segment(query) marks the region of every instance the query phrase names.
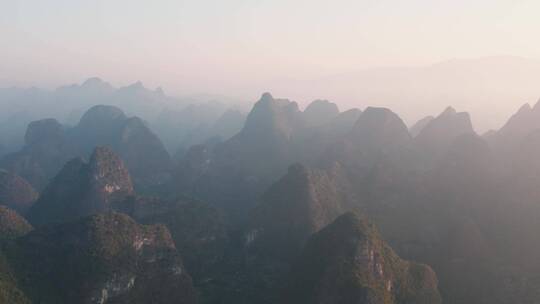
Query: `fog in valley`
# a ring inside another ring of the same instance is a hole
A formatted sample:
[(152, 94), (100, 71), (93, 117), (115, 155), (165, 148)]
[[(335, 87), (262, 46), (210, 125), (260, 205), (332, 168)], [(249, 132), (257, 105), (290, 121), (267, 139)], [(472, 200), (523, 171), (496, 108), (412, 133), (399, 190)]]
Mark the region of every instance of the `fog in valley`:
[(298, 304), (532, 304), (540, 302), (540, 95), (540, 45), (537, 41), (539, 4), (533, 1), (362, 1), (156, 1), (48, 1), (0, 0), (0, 259), (0, 304), (140, 303), (215, 304), (239, 303)]

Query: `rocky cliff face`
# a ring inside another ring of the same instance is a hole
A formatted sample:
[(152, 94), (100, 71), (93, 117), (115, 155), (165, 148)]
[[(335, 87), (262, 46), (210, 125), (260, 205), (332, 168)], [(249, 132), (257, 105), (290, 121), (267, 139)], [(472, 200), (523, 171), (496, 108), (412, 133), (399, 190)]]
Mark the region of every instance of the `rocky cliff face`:
[(353, 213), (348, 213), (340, 217), (336, 221), (313, 236), (307, 244), (300, 258), (293, 267), (288, 285), (284, 293), (282, 303), (329, 303), (346, 304), (409, 303), (442, 303), (437, 288), (437, 279), (435, 273), (427, 266), (401, 260), (381, 238), (374, 227), (363, 218)]
[(35, 201), (38, 197), (38, 193), (34, 189), (26, 180), (14, 174), (4, 170), (0, 169), (0, 205), (5, 205), (22, 213), (24, 213)]
[(303, 247), (304, 243), (311, 235), (330, 223), (336, 218), (350, 208), (350, 199), (346, 180), (342, 177), (343, 171), (341, 166), (337, 164), (331, 169), (327, 171), (307, 168), (299, 164), (290, 166), (286, 175), (270, 187), (262, 197), (260, 205), (252, 212), (250, 228), (246, 236), (248, 245), (260, 255), (267, 255), (288, 260), (294, 258)]
[(0, 205), (0, 240), (13, 239), (24, 235), (33, 230), (33, 227), (21, 216), (14, 211), (10, 209)]
[(156, 198), (136, 196), (129, 196), (124, 200), (113, 203), (113, 209), (131, 216), (139, 222), (146, 224), (163, 224), (169, 229), (177, 247), (184, 260), (185, 264), (196, 283), (200, 283), (212, 276), (212, 268), (222, 262), (225, 247), (228, 241), (228, 224), (225, 215), (220, 211), (207, 203), (191, 200), (182, 200), (168, 201)]
[(120, 200), (124, 197), (133, 193), (133, 188), (130, 176), (122, 161), (108, 148), (98, 146), (93, 153), (88, 164), (79, 158), (69, 161), (44, 191), (39, 199), (28, 212), (28, 218), (35, 225), (42, 225), (48, 223), (57, 223), (75, 219), (79, 217), (102, 212), (109, 210), (111, 201)]
[(20, 289), (35, 303), (100, 303), (196, 303), (196, 296), (189, 276), (185, 270), (168, 230), (163, 226), (141, 226), (125, 215), (111, 213), (88, 217), (69, 223), (37, 230), (18, 240), (7, 250), (7, 258), (16, 277)]

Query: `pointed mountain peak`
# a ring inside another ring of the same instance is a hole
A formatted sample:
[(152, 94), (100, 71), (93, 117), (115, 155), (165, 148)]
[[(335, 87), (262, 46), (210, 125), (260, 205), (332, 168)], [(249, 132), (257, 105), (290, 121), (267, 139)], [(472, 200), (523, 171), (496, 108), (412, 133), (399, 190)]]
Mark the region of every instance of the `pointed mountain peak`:
[(110, 194), (116, 192), (120, 192), (129, 194), (133, 193), (133, 187), (129, 173), (122, 160), (108, 147), (96, 147), (90, 158), (89, 165), (90, 172), (93, 176), (93, 181), (98, 187), (104, 189), (97, 189), (97, 190), (106, 192)]
[(539, 114), (540, 106), (540, 102), (531, 107), (529, 103), (523, 104), (516, 113), (514, 113), (497, 133), (497, 136), (493, 138), (501, 148), (507, 150), (516, 148), (516, 145), (519, 145), (524, 138), (534, 130), (540, 128), (540, 118)]
[(127, 196), (133, 194), (133, 187), (130, 176), (122, 161), (108, 147), (97, 147), (92, 154), (88, 163), (79, 158), (75, 158), (67, 163), (47, 187), (36, 203), (31, 208), (28, 213), (29, 220), (36, 225), (69, 221), (84, 216), (109, 211), (111, 202), (122, 199)]
[[(530, 112), (533, 108), (531, 107), (529, 103), (526, 103), (522, 105), (519, 109), (517, 113), (518, 114), (522, 113), (526, 113)], [(536, 108), (538, 106), (538, 102), (534, 107)]]
[(254, 242), (254, 246), (262, 255), (272, 255), (286, 259), (292, 258), (298, 253), (309, 236), (331, 222), (344, 211), (344, 202), (342, 193), (337, 185), (337, 169), (329, 173), (323, 170), (311, 169), (299, 164), (289, 166), (288, 173), (270, 187), (262, 197), (260, 205), (252, 213), (250, 235), (257, 237), (248, 238), (248, 243)]
[(297, 104), (286, 99), (274, 99), (270, 93), (264, 93), (259, 101), (256, 102), (248, 115), (244, 126), (241, 132), (248, 133), (254, 132), (262, 136), (261, 132), (267, 135), (274, 135), (278, 134), (283, 135), (288, 138), (298, 122), (297, 119), (300, 112)]
[(456, 111), (452, 106), (448, 106), (439, 116), (439, 117), (446, 116), (455, 115), (457, 112)]
[(252, 109), (251, 113), (257, 110), (266, 111), (278, 111), (279, 108), (284, 108), (288, 105), (294, 103), (290, 101), (285, 99), (275, 99), (270, 93), (266, 92), (261, 97), (254, 105)]
[(81, 85), (81, 86), (86, 87), (90, 87), (102, 85), (109, 84), (97, 77), (93, 77), (86, 79)]
[(281, 303), (287, 304), (330, 303), (371, 303), (375, 304), (390, 303), (402, 303), (393, 299), (407, 299), (406, 303), (442, 303), (437, 287), (437, 279), (435, 273), (428, 266), (412, 263), (401, 259), (386, 243), (381, 237), (374, 225), (369, 222), (366, 218), (356, 213), (349, 212), (340, 216), (332, 223), (313, 235), (306, 244), (303, 251), (292, 268), (287, 286)]
[(473, 128), (470, 116), (467, 112), (456, 112), (454, 108), (449, 107), (438, 116), (430, 121), (426, 125), (415, 138), (416, 144), (424, 150), (435, 155), (439, 155), (440, 153), (444, 153), (451, 143), (459, 136), (465, 134), (476, 134)]
[(274, 99), (271, 93), (267, 92), (266, 92), (264, 93), (263, 93), (259, 101), (262, 102), (270, 102), (274, 100)]
[(140, 90), (145, 89), (145, 88), (142, 82), (140, 81), (138, 81), (128, 86), (127, 87), (127, 88), (136, 90)]

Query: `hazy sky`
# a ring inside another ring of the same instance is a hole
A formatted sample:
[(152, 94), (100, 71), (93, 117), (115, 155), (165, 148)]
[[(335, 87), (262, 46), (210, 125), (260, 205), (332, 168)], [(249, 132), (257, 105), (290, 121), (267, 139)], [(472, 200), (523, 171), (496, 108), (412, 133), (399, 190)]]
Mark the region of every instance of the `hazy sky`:
[(276, 79), (306, 79), (377, 66), (417, 66), (455, 58), (466, 58), (499, 55), (509, 55), (539, 58), (540, 0), (444, 0), (375, 0), (174, 0), (169, 1), (109, 0), (46, 0), (0, 0), (0, 85), (25, 85), (52, 86), (80, 81), (90, 76), (98, 76), (120, 85), (141, 80), (150, 87), (161, 85), (169, 92), (178, 93), (206, 92), (250, 96)]

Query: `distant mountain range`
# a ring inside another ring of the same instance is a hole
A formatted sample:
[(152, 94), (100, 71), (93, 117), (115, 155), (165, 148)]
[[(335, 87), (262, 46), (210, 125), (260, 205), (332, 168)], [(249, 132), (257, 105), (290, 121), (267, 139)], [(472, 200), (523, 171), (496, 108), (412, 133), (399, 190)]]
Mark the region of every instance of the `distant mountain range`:
[(80, 84), (62, 86), (52, 91), (36, 88), (0, 88), (0, 145), (4, 151), (0, 148), (0, 153), (12, 152), (17, 149), (23, 144), (21, 140), (28, 124), (32, 121), (47, 118), (53, 118), (63, 124), (74, 125), (78, 123), (85, 111), (96, 104), (108, 105), (121, 108), (129, 116), (136, 116), (148, 122), (160, 136), (171, 153), (175, 153), (179, 149), (187, 149), (186, 145), (204, 142), (208, 138), (224, 136), (232, 136), (240, 127), (243, 121), (243, 114), (239, 113), (238, 121), (217, 121), (229, 110), (235, 110), (239, 106), (225, 97), (221, 98), (228, 101), (228, 105), (208, 96), (177, 98), (166, 95), (160, 87), (154, 90), (146, 89), (140, 81), (128, 86), (117, 88), (98, 78), (90, 78)]
[[(236, 110), (211, 104), (195, 105), (159, 114), (159, 133), (151, 129), (157, 126), (125, 113), (120, 107), (107, 104), (92, 105), (73, 126), (45, 117), (28, 123), (22, 148), (0, 157), (0, 303), (226, 303), (301, 303), (412, 304), (422, 303), (479, 304), (538, 303), (540, 242), (536, 234), (540, 229), (540, 104), (523, 104), (500, 129), (479, 135), (473, 127), (474, 118), (459, 107), (442, 106), (409, 128), (402, 118), (390, 108), (375, 106), (343, 111), (332, 101), (316, 99), (303, 110), (293, 101), (263, 93), (246, 117)], [(172, 158), (159, 134), (176, 135), (184, 145)], [(202, 132), (192, 132), (190, 119), (209, 122)], [(84, 85), (109, 93), (110, 87), (95, 79)], [(124, 90), (141, 90), (140, 84)]]
[(526, 102), (534, 102), (540, 98), (540, 92), (536, 79), (540, 71), (540, 61), (526, 58), (509, 56), (494, 56), (468, 59), (454, 59), (430, 65), (405, 67), (388, 67), (360, 69), (324, 77), (309, 79), (288, 79), (272, 84), (266, 84), (265, 88), (269, 88), (283, 96), (288, 96), (298, 101), (307, 102), (320, 98), (328, 98), (339, 104), (341, 108), (354, 107), (364, 108), (368, 106), (387, 107), (398, 113), (409, 125), (423, 117), (437, 112), (449, 105), (470, 113), (474, 120), (476, 129), (480, 132), (500, 128), (511, 112), (520, 105)]

